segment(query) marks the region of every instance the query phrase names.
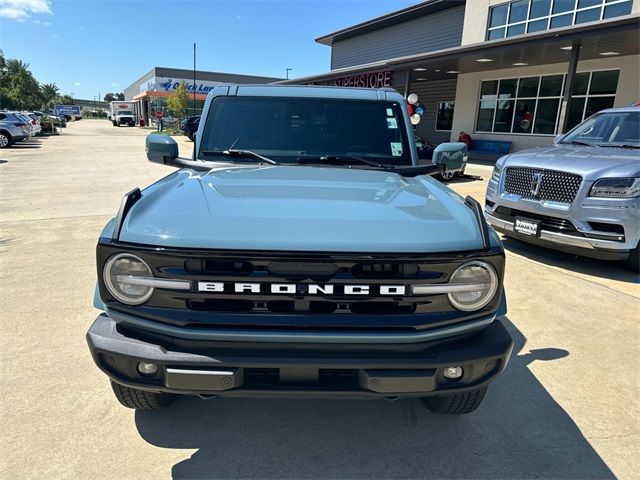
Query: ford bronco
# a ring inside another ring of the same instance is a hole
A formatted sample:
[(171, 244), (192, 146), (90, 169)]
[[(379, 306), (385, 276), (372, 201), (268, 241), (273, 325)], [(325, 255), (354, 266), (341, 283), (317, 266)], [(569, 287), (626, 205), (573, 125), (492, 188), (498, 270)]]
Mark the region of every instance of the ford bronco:
[(148, 160), (180, 169), (142, 190), (136, 188), (124, 196), (118, 215), (105, 226), (97, 245), (97, 284), (94, 303), (101, 311), (86, 335), (95, 364), (109, 377), (116, 397), (126, 407), (149, 410), (164, 407), (181, 394), (210, 398), (218, 396), (372, 398), (420, 397), (433, 412), (457, 414), (474, 411), (482, 401), (488, 385), (505, 369), (514, 344), (501, 318), (507, 312), (503, 286), (505, 255), (497, 234), (486, 224), (480, 204), (469, 196), (465, 199), (429, 176), (440, 172), (437, 165), (419, 165), (405, 99), (394, 90), (297, 86), (225, 85), (209, 92), (197, 133), (192, 158), (179, 158), (177, 143), (167, 135), (149, 135), (145, 141)]

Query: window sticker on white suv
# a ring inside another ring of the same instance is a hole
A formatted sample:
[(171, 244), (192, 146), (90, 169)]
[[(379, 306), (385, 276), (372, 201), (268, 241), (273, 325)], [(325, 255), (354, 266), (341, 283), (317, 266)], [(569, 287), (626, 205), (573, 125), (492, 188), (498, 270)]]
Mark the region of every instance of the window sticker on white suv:
[(398, 127), (397, 120), (394, 118), (387, 118), (387, 125), (389, 129), (397, 129)]
[(396, 157), (401, 156), (403, 152), (402, 147), (402, 143), (400, 142), (392, 142), (390, 143), (392, 156)]

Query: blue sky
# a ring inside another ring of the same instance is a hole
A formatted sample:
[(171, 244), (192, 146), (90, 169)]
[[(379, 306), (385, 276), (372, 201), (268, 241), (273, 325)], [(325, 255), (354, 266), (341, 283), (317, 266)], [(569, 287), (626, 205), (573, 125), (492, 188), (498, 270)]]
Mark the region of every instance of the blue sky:
[(121, 91), (154, 66), (192, 68), (192, 42), (198, 45), (198, 69), (279, 77), (284, 77), (286, 67), (292, 68), (292, 78), (329, 71), (330, 48), (313, 42), (316, 37), (413, 4), (418, 0), (235, 0), (186, 0), (0, 0), (0, 46), (7, 58), (18, 58), (28, 63), (37, 80), (43, 83), (55, 82), (63, 93), (86, 99), (112, 91)]

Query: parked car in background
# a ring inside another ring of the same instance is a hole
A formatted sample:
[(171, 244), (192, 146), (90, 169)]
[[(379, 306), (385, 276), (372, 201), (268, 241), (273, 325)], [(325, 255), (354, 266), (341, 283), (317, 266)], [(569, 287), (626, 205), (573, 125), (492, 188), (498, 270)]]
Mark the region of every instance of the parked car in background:
[(193, 141), (199, 125), (200, 120), (200, 116), (191, 116), (182, 120), (180, 124), (180, 130), (184, 132), (184, 133), (189, 139)]
[(40, 119), (35, 113), (26, 113), (26, 116), (31, 119), (31, 123), (34, 129), (35, 136), (36, 135), (41, 134), (42, 130)]
[(639, 268), (640, 212), (640, 107), (634, 106), (603, 110), (584, 121), (568, 133), (557, 138), (552, 146), (527, 150), (501, 157), (497, 162), (487, 188), (485, 214), (488, 221), (498, 231), (508, 236), (539, 245), (587, 257), (626, 261), (634, 270)]
[(30, 122), (21, 115), (15, 112), (4, 111), (0, 113), (0, 148), (7, 148), (14, 144), (30, 137), (32, 132)]

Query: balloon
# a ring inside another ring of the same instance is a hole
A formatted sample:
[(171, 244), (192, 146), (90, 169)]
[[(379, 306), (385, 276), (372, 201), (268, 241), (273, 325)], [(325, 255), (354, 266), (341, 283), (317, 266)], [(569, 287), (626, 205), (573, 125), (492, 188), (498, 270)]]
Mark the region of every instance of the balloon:
[(416, 125), (420, 122), (421, 118), (418, 114), (413, 114), (412, 116), (411, 114), (410, 120), (412, 125)]
[(425, 113), (425, 107), (421, 105), (419, 105), (415, 107), (415, 113), (421, 116)]
[(411, 104), (415, 104), (418, 102), (418, 98), (417, 94), (413, 93), (411, 93), (407, 98), (408, 103)]

